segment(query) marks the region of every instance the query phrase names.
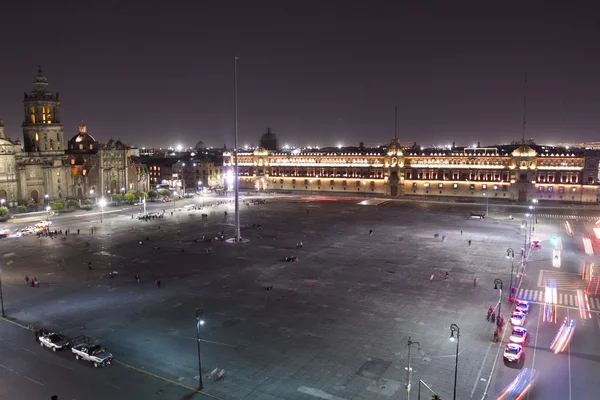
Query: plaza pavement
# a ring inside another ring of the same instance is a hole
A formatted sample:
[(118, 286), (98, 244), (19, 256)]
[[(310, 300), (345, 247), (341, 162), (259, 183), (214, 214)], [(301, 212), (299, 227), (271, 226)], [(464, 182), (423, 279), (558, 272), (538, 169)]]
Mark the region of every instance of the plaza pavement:
[[(508, 215), (525, 209), (490, 204), (491, 219), (466, 220), (469, 210), (482, 210), (482, 205), (405, 201), (384, 202), (378, 206), (358, 205), (362, 199), (318, 198), (298, 196), (287, 199), (269, 199), (268, 204), (241, 206), (242, 236), (250, 240), (243, 244), (195, 241), (205, 235), (213, 237), (223, 229), (230, 237), (233, 231), (233, 205), (208, 208), (208, 219), (179, 210), (171, 217), (169, 205), (150, 205), (149, 210), (166, 209), (165, 220), (145, 222), (130, 219), (131, 211), (105, 213), (102, 225), (96, 216), (58, 217), (52, 227), (72, 230), (70, 235), (56, 239), (28, 237), (0, 241), (0, 254), (4, 254), (3, 275), (5, 306), (9, 318), (21, 324), (51, 327), (72, 336), (86, 334), (100, 340), (120, 363), (108, 367), (118, 372), (130, 366), (171, 381), (172, 385), (146, 375), (143, 387), (157, 390), (157, 398), (184, 398), (180, 390), (197, 388), (195, 310), (202, 307), (206, 324), (201, 328), (204, 392), (225, 399), (394, 399), (406, 396), (407, 337), (420, 343), (420, 351), (412, 347), (412, 398), (416, 398), (418, 379), (423, 380), (443, 398), (451, 398), (454, 380), (455, 344), (449, 341), (451, 323), (458, 324), (461, 331), (457, 399), (482, 398), (498, 347), (491, 342), (493, 329), (485, 319), (486, 308), (499, 297), (492, 284), (497, 276), (508, 282), (511, 265), (505, 260), (506, 248), (521, 249), (523, 241), (519, 219), (509, 220)], [(110, 395), (114, 399), (142, 398), (125, 374), (111, 372), (111, 382), (124, 390)], [(216, 366), (226, 370), (225, 380), (213, 382), (208, 375)], [(41, 280), (41, 288), (26, 288), (24, 275)], [(10, 374), (0, 376), (2, 385), (14, 384), (19, 378)], [(298, 255), (297, 263), (281, 262), (284, 257)], [(116, 279), (104, 278), (111, 270), (120, 272)], [(156, 279), (161, 279), (161, 289), (153, 287)], [(134, 274), (142, 277), (139, 286), (133, 279)], [(82, 233), (78, 236), (72, 233), (78, 226)], [(92, 372), (102, 376), (107, 369)], [(295, 249), (300, 240), (304, 248)], [(82, 368), (73, 361), (72, 368)]]

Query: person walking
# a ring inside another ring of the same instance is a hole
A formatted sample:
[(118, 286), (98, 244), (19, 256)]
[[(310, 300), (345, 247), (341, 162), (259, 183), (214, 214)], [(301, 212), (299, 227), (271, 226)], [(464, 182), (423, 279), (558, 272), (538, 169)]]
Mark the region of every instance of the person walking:
[(139, 275), (135, 275), (135, 279), (137, 284), (141, 283), (140, 282), (140, 278)]
[(91, 271), (92, 269), (92, 263), (90, 262), (88, 262), (88, 270)]
[(80, 229), (77, 229), (77, 235), (81, 234), (80, 233)]
[(445, 275), (445, 280), (448, 280), (449, 276), (449, 272), (446, 272)]
[(471, 241), (469, 238), (468, 242), (468, 246), (471, 246)]
[(25, 279), (27, 287), (28, 285), (29, 287), (29, 277), (26, 275)]
[(475, 277), (474, 280), (473, 284), (475, 288), (477, 285), (478, 281), (478, 277)]
[(369, 235), (371, 236), (373, 232), (373, 231), (371, 228), (369, 231)]

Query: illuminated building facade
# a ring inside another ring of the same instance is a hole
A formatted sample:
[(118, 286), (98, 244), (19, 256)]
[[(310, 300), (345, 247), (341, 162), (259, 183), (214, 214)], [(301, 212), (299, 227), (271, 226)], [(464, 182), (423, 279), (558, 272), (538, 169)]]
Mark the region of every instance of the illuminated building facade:
[[(509, 201), (560, 201), (596, 203), (598, 199), (599, 165), (600, 156), (581, 151), (534, 145), (441, 149), (404, 149), (395, 138), (386, 148), (374, 149), (348, 153), (342, 152), (307, 152), (289, 153), (271, 152), (261, 148), (252, 152), (238, 153), (239, 182), (242, 189), (303, 191), (312, 193), (341, 192), (358, 194), (367, 193), (396, 197), (403, 196), (418, 196), (503, 199)], [(229, 177), (233, 172), (233, 154), (227, 151), (224, 155), (224, 164)]]

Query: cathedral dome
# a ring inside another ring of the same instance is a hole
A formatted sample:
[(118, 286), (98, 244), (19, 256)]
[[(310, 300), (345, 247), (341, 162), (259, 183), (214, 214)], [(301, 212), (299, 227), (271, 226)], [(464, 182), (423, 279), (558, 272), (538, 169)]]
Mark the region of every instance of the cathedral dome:
[(98, 150), (98, 143), (93, 136), (87, 133), (85, 125), (79, 125), (79, 133), (69, 140), (68, 145), (68, 150)]

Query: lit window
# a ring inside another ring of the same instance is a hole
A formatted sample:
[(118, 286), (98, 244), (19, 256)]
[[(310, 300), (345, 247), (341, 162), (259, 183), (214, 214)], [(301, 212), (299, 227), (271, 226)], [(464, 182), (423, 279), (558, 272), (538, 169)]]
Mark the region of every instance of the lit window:
[(71, 163), (72, 165), (75, 164), (75, 160), (73, 159), (71, 159)]
[(35, 141), (38, 142), (39, 140), (39, 135), (36, 131), (35, 136)]
[(83, 144), (79, 144), (79, 150), (83, 150)]
[(487, 185), (485, 184), (482, 185), (482, 190), (487, 190)]
[(498, 189), (498, 185), (494, 185), (493, 188), (494, 191), (497, 191)]
[(458, 184), (456, 183), (453, 184), (453, 189), (457, 189), (458, 188)]

